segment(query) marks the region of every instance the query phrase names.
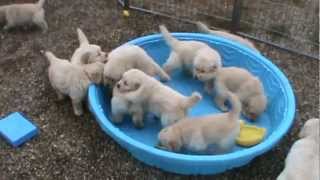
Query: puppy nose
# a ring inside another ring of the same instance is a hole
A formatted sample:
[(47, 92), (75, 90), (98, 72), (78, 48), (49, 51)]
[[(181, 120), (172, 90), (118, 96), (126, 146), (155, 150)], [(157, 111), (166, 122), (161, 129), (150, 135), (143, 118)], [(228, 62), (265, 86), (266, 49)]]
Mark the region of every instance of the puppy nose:
[(119, 84), (121, 83), (117, 83), (117, 85), (116, 85), (118, 89), (119, 89), (121, 85)]

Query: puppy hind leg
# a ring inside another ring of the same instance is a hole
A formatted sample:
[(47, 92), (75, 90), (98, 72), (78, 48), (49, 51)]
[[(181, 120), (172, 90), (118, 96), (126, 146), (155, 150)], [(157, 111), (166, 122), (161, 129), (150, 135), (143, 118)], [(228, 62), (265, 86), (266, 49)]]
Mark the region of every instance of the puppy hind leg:
[(75, 115), (77, 116), (81, 116), (83, 113), (83, 105), (81, 100), (76, 99), (72, 99), (72, 104), (74, 112)]
[(15, 25), (12, 23), (7, 22), (7, 23), (3, 28), (4, 31), (8, 31), (14, 27)]
[(37, 26), (41, 28), (44, 33), (48, 30), (48, 26), (46, 21), (45, 20), (44, 13), (45, 12), (41, 11), (36, 14), (35, 15), (33, 19), (33, 23), (37, 25)]
[(175, 52), (171, 52), (170, 56), (169, 57), (166, 62), (165, 64), (164, 62), (163, 68), (166, 73), (170, 74), (172, 70), (173, 70), (182, 66), (181, 60), (179, 56)]
[(218, 107), (223, 111), (227, 111), (228, 109), (226, 105), (225, 104), (226, 101), (228, 96), (227, 92), (228, 92), (227, 88), (221, 83), (218, 80), (215, 84), (216, 96), (214, 99), (215, 102)]
[(59, 102), (60, 101), (61, 101), (65, 99), (66, 97), (64, 94), (57, 90), (56, 91), (57, 96)]

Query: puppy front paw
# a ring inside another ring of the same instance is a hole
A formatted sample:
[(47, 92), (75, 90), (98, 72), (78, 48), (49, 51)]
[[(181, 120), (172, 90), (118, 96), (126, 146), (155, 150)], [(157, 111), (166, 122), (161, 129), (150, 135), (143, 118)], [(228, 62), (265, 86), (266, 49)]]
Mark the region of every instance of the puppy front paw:
[(136, 129), (137, 127), (137, 129), (141, 129), (145, 126), (144, 125), (143, 121), (133, 121), (133, 123)]
[(167, 74), (171, 74), (171, 69), (170, 65), (166, 64), (163, 65), (163, 69)]
[(122, 122), (123, 120), (123, 116), (119, 114), (117, 115), (112, 115), (111, 121), (116, 124), (118, 124)]
[(171, 77), (167, 74), (163, 75), (162, 75), (160, 79), (160, 80), (165, 82), (171, 80)]

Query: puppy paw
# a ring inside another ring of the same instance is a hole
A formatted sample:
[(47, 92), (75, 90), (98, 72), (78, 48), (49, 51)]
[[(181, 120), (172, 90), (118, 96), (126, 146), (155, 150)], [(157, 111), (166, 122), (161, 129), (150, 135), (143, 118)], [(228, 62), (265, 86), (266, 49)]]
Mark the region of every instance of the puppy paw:
[(74, 110), (74, 114), (77, 116), (82, 116), (83, 115), (83, 111), (81, 110)]
[(171, 80), (171, 77), (167, 74), (162, 76), (161, 76), (160, 80), (162, 81), (166, 81), (164, 82)]
[(144, 125), (143, 121), (133, 121), (133, 123), (136, 129), (137, 127), (137, 129), (141, 129), (145, 126)]
[(121, 115), (112, 115), (112, 118), (111, 119), (113, 123), (118, 124), (122, 122), (123, 118), (123, 116)]
[(163, 65), (163, 69), (167, 74), (171, 74), (171, 67), (169, 65), (165, 64)]

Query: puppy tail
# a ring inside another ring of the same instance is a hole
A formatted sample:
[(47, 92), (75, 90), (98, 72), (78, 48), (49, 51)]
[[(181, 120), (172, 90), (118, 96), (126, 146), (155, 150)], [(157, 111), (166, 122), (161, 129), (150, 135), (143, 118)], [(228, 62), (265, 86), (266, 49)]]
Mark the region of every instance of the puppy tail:
[(211, 33), (211, 31), (207, 25), (199, 21), (197, 22), (196, 23), (196, 24), (200, 32), (207, 33)]
[(189, 108), (193, 106), (199, 101), (203, 98), (202, 97), (201, 94), (197, 92), (193, 92), (191, 96), (187, 97), (182, 103), (182, 105), (185, 109)]
[(37, 3), (38, 6), (42, 8), (45, 2), (45, 0), (39, 0)]
[(56, 62), (57, 58), (52, 52), (48, 51), (45, 52), (41, 51), (41, 53), (43, 53), (46, 57), (48, 60), (50, 64), (50, 65)]
[(89, 44), (89, 42), (86, 36), (80, 28), (77, 28), (78, 38), (80, 45), (85, 44)]
[(259, 51), (253, 43), (247, 39), (243, 38), (239, 36), (228, 32), (222, 31), (213, 30), (209, 29), (209, 27), (203, 23), (199, 21), (197, 23), (196, 21), (197, 28), (198, 26), (199, 31), (204, 33), (211, 34), (218, 36), (224, 37), (231, 40), (236, 41), (258, 52), (260, 52)]
[(278, 176), (276, 180), (286, 180), (287, 179), (286, 176), (285, 171), (282, 171), (279, 176)]
[(172, 36), (170, 32), (168, 30), (164, 25), (160, 25), (159, 27), (160, 31), (162, 34), (165, 40), (168, 45), (169, 46), (174, 50), (176, 49), (179, 43), (179, 40), (178, 40)]
[(230, 117), (230, 119), (237, 120), (239, 119), (242, 108), (241, 102), (240, 101), (238, 97), (234, 94), (230, 92), (228, 92), (228, 98), (232, 106), (232, 110), (228, 112)]

